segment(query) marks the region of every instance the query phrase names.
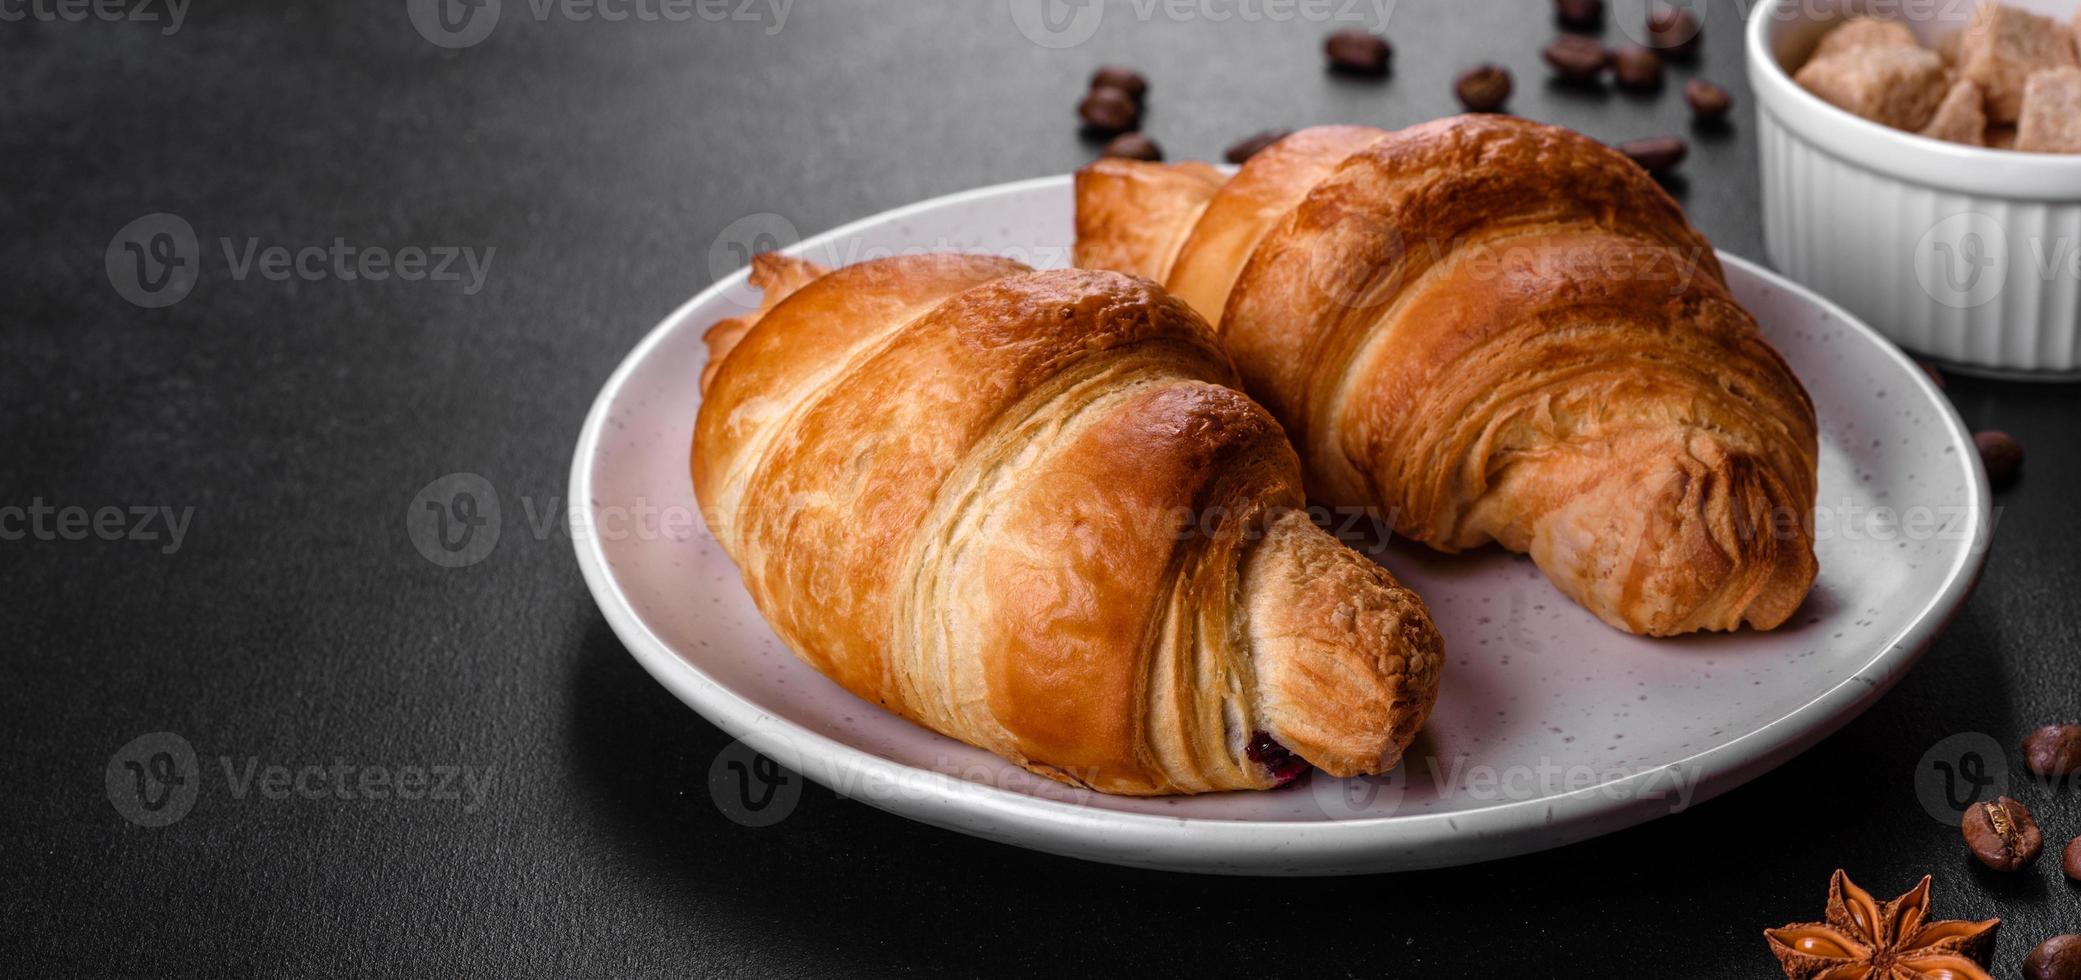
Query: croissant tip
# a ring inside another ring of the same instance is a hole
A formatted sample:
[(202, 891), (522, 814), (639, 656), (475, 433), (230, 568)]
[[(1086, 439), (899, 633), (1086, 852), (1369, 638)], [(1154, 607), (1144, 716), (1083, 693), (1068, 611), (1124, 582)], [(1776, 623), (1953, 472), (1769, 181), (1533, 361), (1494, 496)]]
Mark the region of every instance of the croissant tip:
[(1435, 702), (1443, 659), (1443, 642), (1420, 599), (1396, 582), (1385, 569), (1344, 546), (1298, 511), (1277, 518), (1247, 560), (1245, 572), (1251, 654), (1262, 705), (1263, 726), (1272, 738), (1308, 763), (1337, 777), (1377, 774), (1396, 765)]

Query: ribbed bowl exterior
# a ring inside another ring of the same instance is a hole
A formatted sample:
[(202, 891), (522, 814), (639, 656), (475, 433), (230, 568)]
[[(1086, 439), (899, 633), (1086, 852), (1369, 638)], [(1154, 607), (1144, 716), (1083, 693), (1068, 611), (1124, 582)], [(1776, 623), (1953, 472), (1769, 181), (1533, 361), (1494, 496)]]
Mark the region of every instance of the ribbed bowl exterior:
[[(2059, 159), (1943, 144), (1873, 126), (1828, 106), (1784, 78), (1772, 52), (1752, 50), (1750, 69), (1757, 97), (1766, 252), (1775, 268), (1837, 302), (1907, 349), (1969, 371), (2053, 379), (2081, 376), (2081, 157)], [(1773, 24), (1751, 32), (1752, 47), (1784, 28)], [(2014, 197), (1999, 193), (2007, 184), (2025, 192)], [(2019, 168), (2020, 178), (2009, 183), (2006, 168)], [(2072, 165), (2071, 189), (2061, 169)], [(1920, 170), (1931, 180), (1902, 176)]]

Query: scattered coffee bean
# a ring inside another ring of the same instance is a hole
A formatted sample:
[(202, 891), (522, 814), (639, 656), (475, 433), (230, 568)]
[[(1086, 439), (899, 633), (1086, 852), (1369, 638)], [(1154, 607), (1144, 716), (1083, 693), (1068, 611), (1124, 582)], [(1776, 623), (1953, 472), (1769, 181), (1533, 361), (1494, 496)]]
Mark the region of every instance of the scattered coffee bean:
[(1605, 10), (1604, 0), (1555, 0), (1556, 14), (1559, 21), (1567, 27), (1579, 29), (1596, 29), (1602, 26)]
[(1250, 136), (1228, 147), (1225, 153), (1225, 158), (1229, 163), (1241, 164), (1273, 144), (1291, 134), (1291, 130), (1270, 130)]
[(1664, 174), (1676, 168), (1688, 155), (1688, 145), (1683, 139), (1676, 137), (1658, 137), (1625, 142), (1616, 148), (1652, 174)]
[(1689, 11), (1680, 7), (1658, 5), (1649, 14), (1647, 25), (1649, 45), (1674, 59), (1687, 60), (1696, 55), (1702, 42), (1702, 26)]
[(1494, 64), (1483, 64), (1460, 74), (1454, 89), (1460, 102), (1470, 112), (1486, 113), (1498, 111), (1507, 101), (1513, 90), (1513, 77), (1507, 70)]
[(1094, 90), (1100, 88), (1115, 88), (1139, 103), (1145, 98), (1148, 88), (1148, 83), (1145, 77), (1132, 69), (1116, 66), (1105, 66), (1095, 70), (1089, 87)]
[(1713, 124), (1722, 121), (1732, 108), (1732, 97), (1723, 87), (1703, 79), (1691, 79), (1684, 88), (1685, 99), (1698, 123)]
[(1937, 366), (1927, 361), (1917, 359), (1915, 363), (1930, 379), (1940, 390), (1945, 389), (1947, 385), (1945, 378)]
[(1975, 432), (1974, 440), (1992, 488), (1998, 491), (2006, 489), (2014, 484), (2020, 474), (2023, 461), (2023, 450), (2019, 442), (2005, 432), (1997, 430)]
[(1654, 51), (1640, 45), (1627, 45), (1616, 53), (1613, 59), (1615, 80), (1621, 87), (1641, 91), (1658, 90), (1663, 84), (1664, 74), (1662, 60)]
[(1383, 76), (1389, 73), (1392, 49), (1386, 40), (1361, 28), (1348, 28), (1332, 34), (1325, 40), (1325, 52), (1331, 69), (1350, 74)]
[(2081, 837), (2077, 837), (2069, 843), (2063, 851), (2062, 858), (2062, 873), (2071, 880), (2081, 882)]
[(1132, 132), (1120, 135), (1109, 142), (1104, 148), (1101, 155), (1107, 157), (1115, 157), (1154, 162), (1164, 160), (1163, 151), (1156, 142), (1139, 132)]
[(2081, 724), (2053, 724), (2041, 727), (2026, 737), (2022, 744), (2027, 768), (2039, 776), (2062, 776), (2081, 771)]
[(1961, 828), (1965, 840), (1973, 856), (1989, 868), (1999, 871), (2017, 871), (2037, 857), (2042, 848), (2042, 836), (2028, 808), (2019, 802), (2004, 796), (1995, 801), (1974, 803), (1965, 813)]
[(1116, 88), (1100, 87), (1091, 91), (1078, 106), (1078, 114), (1085, 127), (1095, 132), (1113, 134), (1137, 130), (1140, 126), (1140, 110), (1131, 97)]
[(2045, 941), (2031, 951), (2023, 962), (2022, 974), (2026, 980), (2081, 980), (2081, 935), (2057, 935)]
[(1573, 82), (1593, 82), (1599, 78), (1609, 63), (1611, 56), (1601, 43), (1593, 39), (1576, 35), (1564, 35), (1557, 38), (1543, 50), (1543, 57), (1561, 79)]

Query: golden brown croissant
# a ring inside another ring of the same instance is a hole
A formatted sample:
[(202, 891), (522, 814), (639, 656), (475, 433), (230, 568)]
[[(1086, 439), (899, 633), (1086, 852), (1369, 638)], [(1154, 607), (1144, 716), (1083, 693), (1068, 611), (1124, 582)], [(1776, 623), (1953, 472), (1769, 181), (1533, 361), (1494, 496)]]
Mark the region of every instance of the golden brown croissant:
[(1144, 279), (1082, 269), (1035, 273), (1010, 260), (939, 253), (880, 259), (832, 271), (771, 254), (755, 261), (753, 282), (767, 290), (759, 312), (714, 327), (691, 464), (704, 515), (775, 632), (804, 660), (861, 698), (1050, 777), (1116, 794), (1159, 794), (1274, 787), (1315, 766), (1343, 776), (1392, 768), (1435, 701), (1443, 647), (1422, 603), (1378, 566), (1340, 544), (1305, 516), (1300, 464), (1276, 422), (1243, 394), (1206, 321)]
[(1212, 320), (1250, 391), (1280, 420), (1302, 453), (1313, 493), (1332, 505), (1384, 507), (1399, 532), (1449, 552), (1495, 542), (1533, 558), (1558, 587), (1615, 627), (1651, 635), (1780, 625), (1801, 604), (1817, 571), (1811, 539), (1817, 456), (1815, 413), (1803, 388), (1728, 291), (1714, 253), (1666, 193), (1626, 157), (1575, 133), (1505, 115), (1452, 117), (1393, 133), (1353, 126), (1302, 130), (1251, 158), (1230, 181), (1209, 183), (1196, 167), (1104, 159), (1077, 175), (1077, 265), (1129, 269), (1156, 279)]

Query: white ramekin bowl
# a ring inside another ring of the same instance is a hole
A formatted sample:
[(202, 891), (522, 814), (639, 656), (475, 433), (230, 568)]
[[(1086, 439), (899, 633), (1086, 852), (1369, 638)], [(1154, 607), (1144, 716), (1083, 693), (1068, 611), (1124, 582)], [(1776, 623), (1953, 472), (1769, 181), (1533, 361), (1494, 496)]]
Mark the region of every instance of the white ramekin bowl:
[[(2039, 378), (2081, 377), (2081, 155), (2018, 153), (1940, 142), (1871, 122), (1834, 107), (1800, 87), (1791, 78), (1829, 24), (1858, 12), (1907, 22), (1927, 44), (1965, 24), (1975, 3), (1925, 0), (1763, 0), (1748, 23), (1748, 74), (1758, 105), (1766, 250), (1773, 266), (1836, 301), (1908, 349), (1968, 372)], [(2068, 22), (2077, 0), (2007, 0)]]

